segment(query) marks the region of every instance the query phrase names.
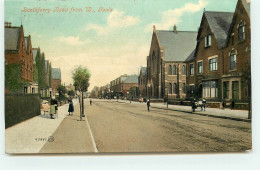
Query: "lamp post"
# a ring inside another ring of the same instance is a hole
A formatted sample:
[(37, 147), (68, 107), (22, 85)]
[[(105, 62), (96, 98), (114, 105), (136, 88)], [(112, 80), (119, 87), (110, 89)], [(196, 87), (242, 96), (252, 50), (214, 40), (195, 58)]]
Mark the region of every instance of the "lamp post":
[(167, 101), (166, 99), (167, 109), (168, 107), (168, 90), (167, 92)]
[(151, 84), (149, 82), (148, 87), (148, 97), (150, 101), (150, 90)]

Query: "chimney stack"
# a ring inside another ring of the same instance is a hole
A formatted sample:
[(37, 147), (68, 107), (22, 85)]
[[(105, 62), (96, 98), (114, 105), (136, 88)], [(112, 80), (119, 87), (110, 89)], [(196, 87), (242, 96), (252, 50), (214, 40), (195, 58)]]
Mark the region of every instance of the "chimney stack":
[(176, 33), (177, 34), (178, 33), (177, 28), (177, 26), (175, 24), (173, 29), (175, 34)]
[(11, 23), (9, 22), (5, 22), (5, 27), (11, 27)]

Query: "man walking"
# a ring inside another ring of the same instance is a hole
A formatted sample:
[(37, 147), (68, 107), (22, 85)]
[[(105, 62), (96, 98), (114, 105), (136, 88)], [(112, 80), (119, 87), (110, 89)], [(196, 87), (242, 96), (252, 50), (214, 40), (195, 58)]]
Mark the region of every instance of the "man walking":
[(202, 104), (204, 108), (204, 112), (205, 110), (206, 104), (206, 100), (204, 99), (203, 98)]
[(92, 99), (90, 99), (90, 107), (92, 104)]
[(148, 113), (150, 110), (149, 111), (150, 104), (150, 100), (147, 100), (147, 105)]

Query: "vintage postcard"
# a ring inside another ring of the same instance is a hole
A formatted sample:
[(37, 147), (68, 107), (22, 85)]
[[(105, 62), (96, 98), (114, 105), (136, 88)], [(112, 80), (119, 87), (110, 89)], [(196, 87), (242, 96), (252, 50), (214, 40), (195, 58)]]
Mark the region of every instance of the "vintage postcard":
[(85, 153), (154, 153), (243, 152), (252, 150), (251, 109), (251, 41), (250, 0), (162, 0), (129, 0), (125, 1), (109, 0), (5, 0), (4, 50), (5, 78), (5, 150), (7, 154)]

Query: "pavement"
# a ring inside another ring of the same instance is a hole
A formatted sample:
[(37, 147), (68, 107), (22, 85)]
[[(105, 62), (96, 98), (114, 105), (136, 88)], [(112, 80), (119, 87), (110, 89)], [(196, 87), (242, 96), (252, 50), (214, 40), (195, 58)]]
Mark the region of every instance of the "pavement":
[[(5, 131), (5, 152), (9, 154), (23, 154), (38, 153), (45, 144), (46, 143), (53, 140), (52, 136), (53, 134), (57, 129), (68, 113), (68, 104), (59, 107), (58, 114), (58, 116), (54, 115), (54, 119), (50, 119), (50, 115), (44, 115), (43, 112), (39, 115), (8, 128)], [(76, 101), (75, 104), (79, 104)]]
[[(223, 109), (217, 108), (206, 108), (206, 111), (201, 111), (201, 109), (200, 107), (195, 110), (195, 112), (192, 112), (192, 110), (190, 106), (172, 105), (168, 104), (168, 109), (166, 103), (151, 103), (151, 108), (163, 109), (167, 110), (178, 111), (182, 112), (191, 113), (195, 115), (200, 115), (218, 118), (230, 119), (240, 121), (251, 122), (251, 119), (248, 119), (248, 111), (244, 110), (232, 110), (227, 108)], [(120, 102), (126, 103), (130, 103), (130, 101), (128, 100), (117, 100)], [(133, 102), (132, 100), (131, 104), (145, 104), (147, 103)]]
[(41, 149), (39, 153), (92, 153), (97, 152), (96, 146), (93, 138), (91, 128), (90, 130), (89, 124), (87, 119), (83, 117), (82, 121), (80, 121), (79, 104), (74, 105), (74, 107), (75, 111), (72, 116), (66, 116), (56, 131), (52, 134), (53, 138), (53, 142), (46, 142), (44, 146)]

